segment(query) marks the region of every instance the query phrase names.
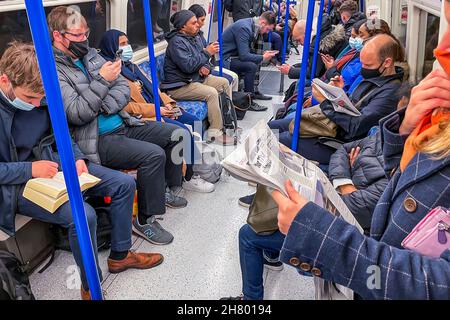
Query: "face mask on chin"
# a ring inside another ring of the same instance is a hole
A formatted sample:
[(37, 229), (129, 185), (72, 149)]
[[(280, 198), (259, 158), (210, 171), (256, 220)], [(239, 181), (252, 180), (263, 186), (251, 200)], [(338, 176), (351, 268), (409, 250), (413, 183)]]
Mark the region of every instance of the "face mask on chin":
[[(36, 107), (35, 106), (26, 102), (15, 96), (13, 89), (11, 85), (11, 91), (12, 93), (7, 94), (0, 90), (1, 94), (7, 99), (9, 103), (17, 109), (24, 111), (30, 111), (34, 109)], [(15, 98), (13, 99), (12, 97), (14, 96)]]
[(83, 59), (85, 57), (89, 50), (89, 43), (88, 39), (85, 40), (80, 42), (76, 42), (70, 41), (69, 45), (67, 49), (72, 53), (79, 59)]

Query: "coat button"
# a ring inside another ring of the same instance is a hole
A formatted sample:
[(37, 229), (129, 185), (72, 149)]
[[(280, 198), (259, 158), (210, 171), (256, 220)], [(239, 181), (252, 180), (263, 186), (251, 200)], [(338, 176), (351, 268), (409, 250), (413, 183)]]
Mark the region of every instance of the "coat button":
[(291, 258), (290, 258), (289, 262), (291, 265), (296, 267), (300, 265), (300, 260), (298, 258), (294, 257), (293, 257)]
[(300, 269), (305, 272), (309, 272), (311, 269), (311, 265), (307, 263), (301, 263), (300, 265)]
[(417, 202), (412, 198), (411, 197), (407, 197), (404, 201), (404, 207), (407, 212), (412, 213), (416, 211), (417, 209)]
[(314, 276), (319, 277), (323, 274), (322, 273), (320, 269), (316, 268), (312, 268), (311, 272)]

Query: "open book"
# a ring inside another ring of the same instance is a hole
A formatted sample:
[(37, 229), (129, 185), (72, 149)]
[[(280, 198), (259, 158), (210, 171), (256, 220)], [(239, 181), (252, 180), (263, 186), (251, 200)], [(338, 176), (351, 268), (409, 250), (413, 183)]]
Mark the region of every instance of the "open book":
[[(264, 185), (270, 188), (278, 190), (287, 196), (284, 184), (289, 178), (295, 188), (303, 197), (345, 220), (349, 223), (356, 226), (362, 234), (363, 230), (321, 169), (306, 159), (279, 143), (278, 139), (263, 120), (252, 129), (246, 139), (228, 156), (222, 162), (223, 167), (233, 176), (238, 179)], [(326, 299), (330, 292), (325, 289), (326, 283), (316, 282), (316, 296)], [(350, 289), (337, 285), (344, 299), (353, 299), (353, 293)]]
[[(69, 200), (64, 178), (63, 172), (59, 172), (52, 178), (37, 178), (29, 180), (26, 185), (23, 194), (24, 197), (45, 209), (51, 213), (53, 213), (63, 204)], [(84, 191), (98, 184), (101, 180), (96, 177), (86, 173), (84, 173), (79, 176), (79, 182), (81, 191)]]
[(327, 84), (319, 79), (312, 79), (312, 83), (315, 87), (325, 98), (331, 102), (336, 112), (344, 113), (353, 116), (360, 116), (361, 114), (358, 109), (354, 106), (345, 92), (342, 88), (337, 87)]

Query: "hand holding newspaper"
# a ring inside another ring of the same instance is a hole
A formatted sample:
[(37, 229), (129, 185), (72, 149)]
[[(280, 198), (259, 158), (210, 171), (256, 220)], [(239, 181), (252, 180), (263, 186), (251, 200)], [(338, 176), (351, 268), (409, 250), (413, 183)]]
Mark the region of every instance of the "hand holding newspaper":
[(346, 93), (342, 88), (337, 87), (327, 84), (319, 79), (312, 79), (312, 83), (315, 87), (327, 100), (331, 102), (336, 112), (344, 113), (354, 117), (362, 115), (357, 108), (353, 105)]
[[(247, 138), (227, 157), (222, 162), (223, 167), (238, 179), (257, 183), (279, 191), (288, 196), (284, 184), (286, 180), (291, 180), (294, 187), (304, 198), (315, 203), (333, 214), (342, 218), (363, 232), (361, 227), (336, 191), (327, 177), (320, 169), (311, 162), (279, 143), (278, 139), (262, 119), (250, 132)], [(353, 299), (353, 293), (350, 289), (337, 285), (339, 292), (329, 288), (335, 286), (322, 279), (316, 279), (316, 298), (321, 299)]]

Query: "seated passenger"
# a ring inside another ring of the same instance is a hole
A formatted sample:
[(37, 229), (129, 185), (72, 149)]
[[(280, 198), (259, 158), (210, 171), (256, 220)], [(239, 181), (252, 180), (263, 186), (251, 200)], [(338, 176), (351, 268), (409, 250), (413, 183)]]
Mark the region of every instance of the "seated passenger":
[[(274, 51), (264, 51), (264, 42), (263, 35), (268, 33), (274, 29), (276, 22), (276, 17), (274, 13), (270, 12), (265, 12), (259, 17), (242, 19), (228, 26), (223, 32), (223, 54), (224, 66), (235, 72), (244, 79), (244, 91), (252, 94), (252, 98), (256, 100), (269, 100), (273, 98), (264, 95), (258, 91), (259, 81), (259, 74), (261, 63), (268, 62), (278, 54)], [(252, 111), (261, 111), (261, 106), (256, 105), (252, 106)], [(278, 37), (280, 36), (272, 32), (272, 37)]]
[[(49, 143), (52, 133), (50, 118), (47, 106), (40, 106), (44, 93), (34, 47), (30, 44), (13, 42), (5, 51), (0, 61), (0, 129), (2, 133), (0, 143), (0, 228), (12, 237), (15, 233), (15, 218), (16, 212), (29, 217), (68, 228), (69, 242), (75, 261), (81, 272), (81, 298), (90, 299), (89, 288), (83, 264), (75, 226), (69, 201), (65, 203), (54, 213), (50, 213), (22, 196), (26, 182), (33, 178), (53, 178), (61, 167), (58, 155)], [(109, 272), (118, 273), (131, 268), (144, 269), (155, 267), (163, 262), (163, 255), (155, 253), (138, 253), (131, 251), (132, 209), (136, 185), (133, 178), (123, 173), (106, 168), (89, 161), (76, 144), (72, 144), (78, 176), (87, 171), (102, 180), (99, 184), (83, 193), (88, 196), (110, 196), (112, 200), (110, 208), (110, 217), (112, 222), (111, 243), (111, 251), (107, 262)], [(84, 207), (96, 261), (98, 266), (97, 246), (96, 240), (97, 218), (95, 210), (85, 202)], [(100, 265), (98, 268), (99, 276), (102, 280)], [(45, 140), (45, 146), (40, 145)]]
[[(128, 41), (126, 34), (118, 30), (113, 29), (107, 31), (103, 36), (100, 43), (100, 55), (108, 61), (115, 61), (116, 57), (116, 53), (119, 49), (123, 49), (122, 60), (123, 61), (121, 74), (126, 78), (131, 91), (130, 98), (131, 100), (124, 110), (131, 115), (139, 116), (146, 120), (151, 119), (155, 120), (156, 115), (153, 90), (151, 80), (142, 72), (138, 66), (131, 62), (133, 51)], [(183, 189), (188, 190), (202, 192), (211, 192), (215, 189), (214, 185), (202, 179), (198, 175), (194, 175), (193, 168), (195, 162), (194, 155), (200, 156), (200, 152), (195, 148), (195, 144), (193, 136), (191, 132), (183, 123), (190, 125), (194, 129), (201, 125), (201, 121), (194, 116), (182, 110), (182, 116), (176, 116), (173, 111), (176, 106), (176, 102), (164, 93), (159, 92), (160, 100), (160, 110), (163, 122), (174, 124), (183, 129), (183, 153), (185, 157), (187, 168), (183, 185)]]
[(226, 92), (231, 99), (232, 95), (231, 87), (225, 78), (217, 77), (210, 74), (213, 67), (210, 61), (211, 57), (219, 51), (218, 44), (212, 44), (205, 48), (201, 42), (196, 39), (199, 29), (195, 15), (192, 11), (186, 10), (182, 10), (171, 16), (171, 21), (175, 29), (165, 36), (168, 43), (166, 51), (164, 68), (165, 80), (161, 83), (160, 87), (176, 100), (203, 100), (207, 102), (208, 108), (208, 119), (210, 126), (207, 132), (207, 140), (214, 141), (223, 145), (233, 145), (234, 139), (223, 132), (223, 122), (221, 109), (219, 103), (219, 93)]
[[(383, 139), (383, 152), (385, 159), (385, 168), (393, 174), (389, 184), (379, 201), (373, 215), (370, 237), (364, 236), (353, 226), (312, 203), (308, 202), (287, 183), (289, 198), (276, 191), (272, 195), (279, 205), (278, 222), (281, 232), (287, 235), (281, 255), (281, 260), (299, 270), (309, 269), (321, 278), (348, 287), (363, 299), (417, 299), (450, 300), (450, 249), (444, 250), (439, 257), (428, 257), (402, 247), (401, 243), (430, 211), (439, 206), (450, 208), (450, 57), (450, 28), (448, 28), (434, 54), (444, 70), (434, 70), (413, 90), (410, 102), (406, 110), (391, 115), (382, 121)], [(450, 24), (450, 2), (444, 0), (445, 16)], [(376, 277), (376, 286), (367, 286)], [(377, 273), (367, 271), (374, 266)]]
[[(196, 15), (198, 25), (199, 25), (198, 39), (200, 40), (205, 49), (208, 45), (207, 40), (205, 39), (203, 31), (201, 29), (205, 26), (206, 16), (207, 15), (205, 10), (202, 6), (198, 4), (194, 4), (188, 9)], [(232, 91), (238, 91), (239, 87), (239, 79), (238, 75), (229, 69), (223, 68), (223, 75), (229, 82), (232, 86)], [(220, 76), (219, 71), (219, 67), (217, 66), (212, 70), (211, 74), (215, 76)], [(211, 58), (214, 60), (214, 57)]]
[[(401, 49), (396, 41), (388, 35), (379, 35), (367, 42), (361, 52), (360, 57), (362, 64), (361, 74), (364, 79), (354, 88), (350, 88), (351, 93), (350, 100), (355, 104), (360, 103), (359, 109), (362, 115), (357, 117), (336, 112), (330, 102), (313, 89), (313, 95), (320, 104), (320, 109), (327, 118), (337, 125), (337, 138), (345, 143), (365, 137), (370, 129), (377, 124), (380, 119), (396, 110), (398, 99), (396, 92), (400, 88), (403, 77), (402, 69), (394, 65)], [(300, 138), (298, 144), (298, 152), (308, 159), (316, 161), (322, 164), (328, 164), (331, 156), (335, 149), (323, 144), (319, 138)], [(278, 129), (280, 133), (280, 142), (290, 147), (292, 140), (292, 135), (289, 131), (290, 118), (270, 122), (269, 126), (273, 129)], [(344, 88), (344, 83), (341, 76), (331, 83)]]
[(183, 198), (175, 196), (169, 187), (180, 187), (182, 182), (182, 160), (172, 159), (172, 151), (179, 142), (171, 138), (178, 127), (172, 124), (153, 122), (144, 122), (130, 115), (123, 110), (129, 102), (130, 90), (127, 82), (121, 75), (121, 61), (107, 62), (99, 55), (96, 49), (88, 47), (89, 30), (85, 19), (78, 11), (70, 7), (59, 6), (53, 9), (49, 14), (47, 19), (53, 42), (55, 57), (66, 115), (74, 140), (90, 161), (110, 168), (128, 170), (137, 169), (138, 208), (138, 219), (134, 219), (134, 230), (151, 242), (157, 244), (167, 244), (173, 241), (173, 236), (156, 221), (156, 215), (165, 214), (166, 206), (178, 208), (185, 207), (188, 202)]
[(367, 19), (366, 15), (358, 10), (358, 5), (355, 0), (345, 0), (339, 8), (339, 11), (341, 18), (342, 23), (344, 26), (347, 39), (350, 38), (352, 26), (357, 22), (361, 20), (365, 20)]
[[(372, 218), (372, 214), (378, 201), (385, 189), (388, 183), (388, 176), (384, 169), (384, 164), (383, 151), (381, 139), (381, 132), (377, 131), (376, 133), (363, 139), (345, 144), (331, 156), (329, 168), (329, 177), (334, 186), (339, 192), (344, 202), (350, 210), (364, 230), (369, 234)], [(410, 85), (405, 83), (399, 91), (400, 100), (397, 109), (401, 110), (408, 105), (411, 91)]]

